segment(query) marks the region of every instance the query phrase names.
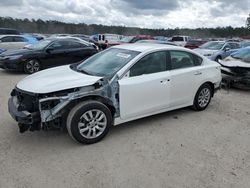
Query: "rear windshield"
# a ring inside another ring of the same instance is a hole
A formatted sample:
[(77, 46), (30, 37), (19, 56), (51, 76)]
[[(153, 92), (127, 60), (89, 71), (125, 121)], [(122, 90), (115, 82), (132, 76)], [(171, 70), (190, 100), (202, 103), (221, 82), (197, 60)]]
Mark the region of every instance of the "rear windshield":
[(173, 36), (172, 41), (184, 41), (184, 38), (182, 37), (174, 37)]

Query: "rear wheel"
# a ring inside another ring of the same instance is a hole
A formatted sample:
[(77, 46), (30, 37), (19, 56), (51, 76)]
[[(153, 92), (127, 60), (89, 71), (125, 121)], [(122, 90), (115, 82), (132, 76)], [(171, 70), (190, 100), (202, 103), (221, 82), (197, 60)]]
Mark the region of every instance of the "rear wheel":
[(28, 60), (26, 63), (25, 61), (24, 68), (25, 73), (32, 74), (41, 70), (41, 66), (40, 62), (36, 59), (32, 59)]
[(107, 106), (97, 101), (86, 101), (79, 104), (72, 109), (69, 114), (67, 120), (67, 129), (70, 136), (75, 140), (80, 143), (88, 144), (92, 144), (97, 142), (104, 138), (108, 132), (112, 122), (112, 116), (110, 111)]
[(206, 109), (206, 108), (209, 104), (211, 100), (212, 94), (212, 89), (210, 85), (206, 83), (202, 85), (198, 90), (195, 97), (193, 105), (193, 109), (198, 110), (196, 111), (201, 111)]

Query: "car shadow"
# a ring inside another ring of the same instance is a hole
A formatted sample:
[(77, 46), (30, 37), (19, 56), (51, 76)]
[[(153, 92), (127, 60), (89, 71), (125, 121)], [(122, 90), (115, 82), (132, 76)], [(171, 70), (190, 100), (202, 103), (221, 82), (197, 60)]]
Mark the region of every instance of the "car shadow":
[[(127, 130), (128, 129), (139, 129), (143, 127), (144, 128), (146, 128), (152, 126), (152, 124), (156, 122), (160, 122), (159, 123), (163, 120), (168, 120), (173, 119), (177, 120), (181, 117), (180, 116), (194, 113), (198, 113), (194, 111), (189, 107), (185, 107), (185, 108), (178, 109), (176, 110), (165, 112), (158, 114), (149, 116), (128, 122), (115, 126), (114, 125), (111, 129), (112, 134), (122, 134), (122, 132)], [(152, 123), (148, 123), (151, 122), (153, 122)]]
[(1, 69), (0, 67), (0, 72), (1, 74), (5, 74), (8, 75), (6, 74), (11, 75), (29, 75), (24, 73), (25, 72), (14, 70), (9, 70)]

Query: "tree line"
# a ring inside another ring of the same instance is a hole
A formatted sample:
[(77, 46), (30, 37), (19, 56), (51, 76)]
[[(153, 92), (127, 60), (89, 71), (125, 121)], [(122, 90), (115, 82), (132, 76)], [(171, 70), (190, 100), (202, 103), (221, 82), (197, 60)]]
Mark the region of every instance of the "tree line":
[[(226, 27), (208, 28), (204, 28), (190, 29), (186, 28), (164, 29), (151, 29), (134, 27), (116, 26), (109, 26), (93, 24), (88, 25), (84, 23), (66, 23), (58, 21), (52, 20), (45, 20), (37, 19), (39, 20), (31, 19), (20, 19), (8, 17), (0, 17), (0, 27), (13, 28), (25, 33), (32, 33), (53, 34), (58, 33), (58, 34), (62, 33), (73, 34), (82, 34), (91, 35), (99, 33), (112, 33), (124, 35), (136, 35), (141, 34), (141, 35), (164, 36), (169, 37), (175, 35), (186, 35), (196, 37), (211, 37), (209, 38), (216, 37), (228, 37), (226, 38), (239, 37), (250, 36), (250, 29), (247, 27), (240, 27), (234, 28), (230, 26)], [(168, 27), (166, 24), (166, 28)]]

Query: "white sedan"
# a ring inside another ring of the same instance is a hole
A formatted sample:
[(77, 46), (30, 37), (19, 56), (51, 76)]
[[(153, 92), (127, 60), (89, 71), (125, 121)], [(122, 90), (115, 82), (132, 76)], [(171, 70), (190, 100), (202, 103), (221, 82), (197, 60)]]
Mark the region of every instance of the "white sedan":
[(87, 144), (94, 143), (102, 139), (108, 132), (111, 126), (148, 116), (184, 107), (191, 106), (196, 110), (203, 110), (208, 106), (215, 91), (219, 88), (221, 81), (221, 73), (219, 64), (201, 56), (194, 52), (184, 48), (180, 47), (156, 44), (139, 44), (133, 44), (121, 45), (110, 48), (95, 55), (84, 61), (78, 65), (71, 65), (63, 66), (42, 71), (27, 77), (18, 83), (16, 87), (12, 92), (9, 101), (9, 111), (12, 116), (19, 123), (20, 133), (29, 130), (33, 131), (42, 129), (45, 130), (66, 127), (71, 137), (78, 142)]

